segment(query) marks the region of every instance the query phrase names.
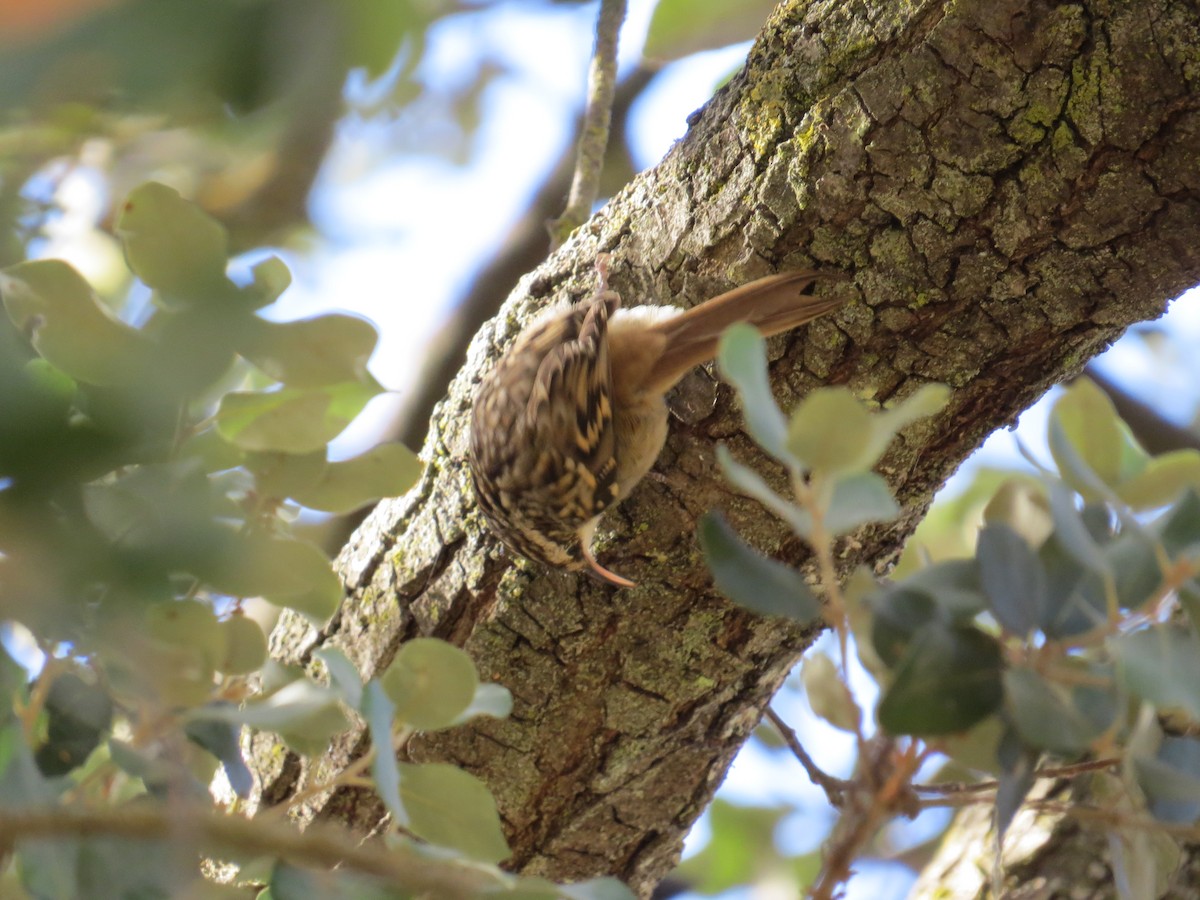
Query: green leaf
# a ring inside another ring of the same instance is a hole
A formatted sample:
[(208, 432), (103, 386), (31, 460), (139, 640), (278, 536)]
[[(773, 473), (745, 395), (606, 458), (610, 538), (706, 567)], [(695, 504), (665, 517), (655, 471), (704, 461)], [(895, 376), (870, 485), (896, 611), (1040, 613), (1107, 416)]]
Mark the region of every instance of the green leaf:
[(335, 611), (343, 596), (341, 584), (324, 553), (313, 544), (295, 539), (276, 537), (256, 530), (230, 539), (227, 557), (208, 571), (196, 573), (219, 592), (237, 597), (252, 597), (259, 596), (323, 622)]
[[(1121, 484), (1142, 472), (1148, 463), (1148, 457), (1133, 439), (1107, 396), (1090, 379), (1080, 378), (1073, 382), (1054, 405), (1050, 414), (1051, 453), (1066, 482), (1090, 501), (1102, 499)], [(1107, 488), (1104, 492), (1097, 492), (1095, 483), (1089, 473)]]
[(829, 506), (825, 513), (824, 525), (827, 531), (835, 536), (847, 534), (865, 524), (892, 521), (899, 513), (899, 508), (886, 481), (876, 473), (867, 471), (844, 476), (836, 481)]
[(374, 325), (364, 319), (344, 314), (327, 314), (303, 320), (281, 323), (252, 318), (250, 327), (240, 336), (238, 351), (271, 378), (297, 388), (316, 388), (352, 381), (369, 382), (366, 366), (379, 338)]
[(1083, 516), (1076, 508), (1073, 494), (1060, 483), (1053, 483), (1050, 488), (1050, 504), (1056, 536), (1063, 549), (1082, 567), (1087, 571), (1100, 574), (1111, 574), (1110, 561), (1088, 527)]
[(230, 392), (223, 397), (216, 416), (217, 428), (222, 437), (244, 450), (259, 451), (278, 451), (301, 454), (317, 451), (348, 426), (370, 399), (379, 393), (379, 387), (350, 381), (317, 389), (284, 388), (269, 392)]
[(998, 522), (1011, 527), (1032, 547), (1039, 547), (1053, 531), (1054, 525), (1050, 510), (1050, 505), (1043, 485), (1029, 482), (1026, 478), (1013, 477), (1003, 480), (983, 510), (983, 518), (986, 523)]
[(513, 706), (513, 699), (509, 690), (501, 685), (485, 682), (478, 685), (471, 702), (465, 710), (456, 718), (453, 724), (457, 725), (467, 721), (477, 716), (487, 716), (501, 719), (506, 718), (511, 714)]
[(362, 691), (361, 713), (366, 720), (375, 752), (371, 765), (376, 792), (391, 815), (395, 824), (403, 828), (411, 828), (411, 823), (400, 794), (400, 776), (392, 739), (394, 719), (394, 707), (380, 683), (373, 679), (366, 683)]
[(1026, 636), (1047, 619), (1048, 594), (1045, 573), (1037, 556), (1020, 535), (1004, 524), (993, 523), (980, 530), (977, 547), (980, 581), (991, 611), (1001, 625), (1015, 635)]
[(734, 488), (746, 496), (759, 501), (770, 511), (790, 526), (797, 535), (806, 538), (811, 535), (812, 519), (808, 512), (777, 494), (757, 472), (735, 460), (726, 446), (722, 444), (717, 447), (717, 459), (726, 477)]
[(799, 571), (762, 555), (745, 544), (718, 513), (708, 513), (700, 521), (698, 531), (700, 544), (718, 589), (736, 603), (760, 615), (784, 616), (805, 625), (820, 615), (820, 603)]
[(98, 300), (89, 284), (70, 266), (58, 260), (40, 260), (16, 264), (0, 272), (0, 292), (8, 315), (17, 329), (30, 337), (34, 347), (42, 357), (63, 373), (80, 382), (103, 386), (126, 384), (146, 375), (153, 346), (141, 333), (119, 321)]
[(643, 51), (645, 58), (661, 62), (673, 61), (703, 51), (710, 50), (753, 39), (760, 31), (763, 23), (776, 6), (771, 0), (743, 0), (737, 3), (715, 2), (697, 2), (693, 0), (657, 0)]
[(229, 722), (278, 733), (290, 747), (305, 755), (317, 755), (325, 751), (332, 736), (344, 730), (348, 725), (335, 691), (300, 678), (261, 700), (248, 703), (241, 707), (210, 705), (193, 710), (188, 719), (201, 721), (210, 720)]
[(973, 559), (951, 559), (924, 567), (897, 584), (894, 588), (906, 592), (920, 592), (930, 597), (950, 621), (963, 621), (972, 618), (986, 608), (986, 599), (983, 594), (977, 562)]
[(466, 652), (444, 641), (431, 638), (416, 638), (402, 645), (395, 658), (379, 679), (388, 696), (396, 705), (396, 716), (398, 720), (418, 730), (429, 731), (452, 727), (474, 700), (479, 683), (474, 662)]
[(758, 873), (769, 870), (779, 862), (779, 854), (774, 840), (781, 821), (790, 810), (783, 806), (764, 807), (735, 805), (718, 797), (709, 807), (710, 838), (701, 851), (682, 862), (677, 871), (693, 889), (706, 895), (714, 895), (754, 882)]
[[(253, 473), (257, 492), (266, 498), (281, 499), (291, 497), (297, 492), (316, 484), (321, 480), (327, 467), (326, 446), (308, 453), (268, 452), (246, 452), (244, 461), (246, 468)], [(222, 441), (227, 448), (231, 445)]]
[(1074, 706), (1070, 692), (1047, 680), (1031, 669), (1021, 667), (1007, 670), (1003, 676), (1007, 711), (1025, 746), (1034, 749), (1053, 752), (1070, 757), (1082, 753), (1102, 731)]
[(150, 181), (133, 190), (124, 203), (116, 223), (116, 230), (124, 245), (128, 265), (145, 284), (161, 293), (168, 302), (189, 301), (187, 305), (230, 296), (234, 287), (225, 274), (228, 254), (228, 238), (223, 227), (194, 204), (185, 200), (173, 188)]
[(482, 781), (454, 766), (438, 763), (416, 765), (400, 763), (398, 767), (400, 774), (400, 795), (410, 820), (409, 829), (416, 835), (433, 844), (458, 850), (470, 858), (484, 863), (497, 863), (510, 855), (510, 850), (504, 838), (494, 799)]
[(1200, 495), (1189, 489), (1167, 512), (1154, 523), (1153, 530), (1159, 537), (1163, 548), (1172, 560), (1200, 554)]
[(253, 266), (251, 270), (253, 278), (252, 283), (242, 289), (242, 296), (247, 299), (249, 308), (256, 309), (272, 304), (290, 285), (292, 280), (288, 266), (279, 257), (271, 256)]
[(834, 474), (862, 472), (870, 469), (878, 457), (871, 445), (873, 430), (872, 416), (846, 387), (820, 387), (805, 396), (790, 418), (787, 435), (787, 449), (805, 468)]
[(1142, 471), (1118, 485), (1116, 491), (1118, 497), (1136, 511), (1144, 511), (1172, 503), (1185, 489), (1200, 490), (1200, 452), (1190, 449), (1167, 453), (1151, 459)]
[(392, 442), (377, 445), (359, 456), (343, 461), (327, 463), (320, 478), (304, 486), (297, 486), (290, 494), (296, 501), (310, 508), (330, 513), (345, 514), (384, 497), (395, 497), (406, 493), (418, 480), (422, 471), (422, 465), (418, 457), (403, 444)]
[(765, 341), (757, 329), (747, 323), (739, 323), (729, 328), (721, 338), (718, 359), (722, 374), (738, 390), (748, 433), (764, 450), (786, 465), (793, 461), (788, 448), (788, 431), (786, 422), (773, 397), (768, 378)]
[(248, 798), (253, 788), (253, 776), (242, 756), (240, 743), (241, 727), (233, 723), (204, 719), (193, 719), (185, 723), (184, 730), (189, 740), (211, 753), (221, 762), (231, 789), (241, 798)]
[(1138, 782), (1147, 798), (1152, 815), (1160, 821), (1178, 824), (1193, 824), (1200, 819), (1200, 741), (1193, 737), (1172, 737), (1164, 738), (1155, 758), (1135, 756), (1131, 759)]
[(358, 710), (361, 706), (363, 694), (363, 682), (356, 666), (341, 649), (333, 646), (325, 646), (312, 653), (325, 664), (329, 677), (330, 685), (348, 706)]
[(857, 733), (862, 717), (862, 712), (849, 689), (841, 677), (833, 660), (826, 653), (817, 652), (806, 655), (802, 665), (801, 676), (806, 696), (814, 713), (836, 728), (853, 734)]
[(1200, 640), (1191, 632), (1168, 626), (1154, 626), (1112, 638), (1111, 645), (1118, 664), (1117, 669), (1121, 684), (1131, 693), (1148, 701), (1162, 710), (1177, 709), (1184, 711), (1192, 720), (1200, 721)]
[(1003, 701), (1002, 673), (1003, 660), (999, 643), (974, 627), (933, 622), (918, 632), (896, 670), (895, 679), (880, 701), (878, 712), (880, 725), (895, 735), (937, 736), (963, 731), (995, 712)]

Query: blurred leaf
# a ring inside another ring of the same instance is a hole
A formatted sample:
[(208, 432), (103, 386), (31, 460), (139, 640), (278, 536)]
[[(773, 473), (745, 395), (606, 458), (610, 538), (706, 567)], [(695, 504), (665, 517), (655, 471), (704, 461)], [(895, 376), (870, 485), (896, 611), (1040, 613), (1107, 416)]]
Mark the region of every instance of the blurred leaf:
[(250, 309), (257, 309), (272, 304), (290, 286), (292, 279), (290, 271), (285, 263), (279, 257), (271, 256), (254, 265), (251, 270), (253, 281), (240, 290)]
[(252, 318), (250, 327), (240, 337), (238, 351), (271, 378), (297, 388), (317, 388), (344, 382), (363, 381), (367, 372), (367, 363), (377, 343), (378, 334), (374, 325), (364, 319), (344, 314), (327, 314), (301, 320), (281, 323)]
[(757, 472), (735, 460), (724, 443), (717, 446), (717, 459), (725, 476), (736, 489), (743, 494), (762, 503), (766, 508), (790, 526), (797, 535), (806, 538), (810, 536), (812, 524), (811, 517), (807, 511), (777, 494)]
[(1117, 670), (1121, 684), (1133, 694), (1152, 703), (1161, 710), (1180, 709), (1194, 721), (1200, 721), (1200, 642), (1194, 633), (1170, 626), (1153, 626), (1132, 633), (1115, 636), (1110, 642), (1117, 661)]
[(239, 535), (229, 546), (229, 555), (224, 564), (200, 575), (218, 591), (236, 597), (262, 597), (322, 621), (332, 615), (342, 598), (342, 586), (324, 553), (313, 544), (295, 539), (277, 537), (256, 531)]
[(861, 722), (862, 712), (841, 676), (834, 661), (826, 653), (816, 652), (806, 654), (802, 665), (801, 674), (806, 697), (814, 713), (836, 728), (852, 734), (857, 733)]
[(1002, 839), (1036, 780), (1036, 766), (1039, 756), (1020, 746), (1012, 732), (1007, 732), (1001, 740), (1002, 771), (999, 776), (996, 794), (996, 818), (998, 835)]
[(1062, 484), (1056, 483), (1050, 487), (1050, 502), (1055, 532), (1062, 547), (1075, 561), (1087, 571), (1102, 574), (1109, 574), (1111, 570), (1110, 562), (1085, 522), (1083, 515), (1076, 509), (1074, 497)]
[(1160, 821), (1177, 824), (1193, 824), (1200, 819), (1200, 740), (1194, 737), (1180, 737), (1170, 736), (1164, 738), (1156, 757), (1133, 756), (1132, 762), (1138, 783), (1146, 796), (1152, 815)]
[(805, 396), (790, 418), (787, 434), (787, 447), (793, 457), (801, 462), (804, 468), (830, 473), (857, 473), (869, 469), (878, 457), (873, 454), (872, 440), (873, 430), (872, 416), (846, 387), (819, 387)]
[(279, 451), (301, 454), (317, 451), (344, 430), (372, 397), (379, 393), (378, 385), (365, 385), (358, 382), (344, 382), (316, 389), (284, 388), (269, 392), (230, 392), (223, 397), (216, 418), (218, 430), (225, 439), (245, 450), (258, 451)]
[(400, 763), (398, 767), (400, 774), (400, 795), (408, 815), (411, 832), (433, 844), (458, 850), (473, 860), (488, 863), (496, 863), (508, 857), (511, 852), (503, 835), (494, 800), (482, 781), (454, 766), (440, 763), (416, 765)]
[(821, 614), (820, 603), (800, 572), (761, 554), (744, 543), (718, 513), (707, 513), (700, 521), (698, 529), (699, 542), (718, 589), (736, 603), (760, 615), (783, 616), (806, 625)]
[(999, 523), (1009, 526), (1032, 547), (1039, 547), (1054, 529), (1054, 525), (1044, 487), (1027, 479), (1013, 477), (1005, 479), (983, 510), (983, 520), (988, 523)]
[(188, 738), (211, 753), (221, 762), (230, 786), (240, 798), (248, 798), (253, 788), (253, 776), (243, 759), (239, 740), (241, 732), (241, 726), (230, 722), (207, 719), (194, 719), (184, 723), (184, 731)]
[(735, 805), (718, 798), (710, 804), (708, 814), (711, 836), (702, 849), (677, 867), (676, 873), (697, 891), (712, 895), (755, 882), (762, 873), (780, 869), (782, 861), (775, 843), (775, 832), (788, 810), (783, 807), (762, 807)]
[(712, 0), (657, 0), (643, 51), (645, 58), (663, 62), (677, 60), (693, 54), (753, 39), (762, 28), (765, 21), (777, 5), (769, 0), (744, 0), (738, 3), (716, 2)]
[(719, 347), (718, 358), (722, 374), (738, 390), (748, 433), (765, 451), (786, 464), (792, 459), (788, 446), (788, 431), (787, 424), (773, 397), (768, 378), (765, 341), (757, 329), (747, 323), (739, 323), (729, 328), (722, 336)]
[(153, 604), (145, 610), (145, 632), (153, 639), (178, 648), (193, 650), (201, 654), (205, 669), (211, 672), (224, 659), (226, 651), (226, 634), (222, 629), (211, 604), (202, 600), (186, 598)]
[(327, 463), (320, 478), (303, 486), (297, 486), (289, 495), (298, 502), (312, 509), (339, 514), (344, 514), (385, 497), (395, 497), (406, 493), (419, 479), (423, 466), (416, 455), (403, 444), (393, 442), (380, 444), (353, 458), (343, 461)]
[(1070, 693), (1028, 668), (1017, 667), (1006, 670), (1003, 676), (1007, 711), (1024, 744), (1031, 748), (1073, 757), (1083, 752), (1100, 732), (1088, 719), (1077, 711), (1071, 701)]
[(1079, 461), (1110, 491), (1143, 471), (1149, 458), (1132, 437), (1107, 396), (1088, 378), (1079, 378), (1070, 385), (1052, 408), (1050, 419), (1051, 435), (1050, 450), (1066, 482), (1090, 501), (1103, 499), (1105, 495), (1095, 492), (1095, 485), (1080, 466)]
[(1142, 471), (1118, 485), (1116, 491), (1118, 497), (1136, 511), (1148, 510), (1165, 505), (1176, 499), (1185, 489), (1200, 490), (1200, 453), (1190, 449), (1167, 453), (1151, 459)]
[(877, 709), (880, 725), (896, 735), (934, 736), (963, 731), (995, 712), (1003, 700), (1002, 676), (1003, 660), (999, 644), (994, 639), (973, 627), (932, 622), (917, 633), (896, 669), (894, 681), (884, 694)]
[(356, 666), (340, 648), (327, 645), (314, 651), (313, 656), (322, 661), (327, 669), (331, 686), (348, 706), (358, 710), (362, 705), (363, 688), (363, 680)]
[(1001, 625), (1013, 634), (1023, 637), (1042, 624), (1053, 611), (1048, 610), (1048, 594), (1045, 573), (1038, 558), (1021, 536), (1004, 524), (992, 523), (980, 531), (977, 550), (981, 584), (991, 611)]
[(82, 764), (107, 734), (112, 725), (114, 702), (103, 686), (86, 682), (73, 672), (66, 672), (55, 678), (45, 698), (46, 731), (44, 742), (37, 748), (36, 763), (42, 774), (52, 777), (66, 774)]
[(1183, 557), (1194, 557), (1200, 554), (1200, 495), (1189, 489), (1176, 503), (1153, 524), (1153, 530), (1159, 537), (1166, 554), (1173, 560)]
[(454, 721), (454, 725), (460, 724), (477, 716), (488, 716), (501, 719), (506, 718), (511, 714), (513, 706), (513, 699), (509, 690), (501, 685), (484, 682), (478, 685), (471, 702), (468, 706)]
[(116, 222), (116, 230), (124, 245), (126, 258), (131, 269), (145, 284), (159, 292), (172, 305), (180, 301), (187, 305), (226, 299), (234, 293), (234, 287), (225, 274), (228, 255), (228, 239), (224, 228), (196, 205), (183, 199), (176, 190), (155, 182), (149, 182), (134, 189), (125, 200)]
[(256, 490), (265, 497), (276, 499), (293, 497), (294, 493), (320, 481), (328, 465), (326, 446), (307, 453), (292, 453), (280, 451), (249, 452), (245, 453), (245, 466), (253, 473)]
[(464, 651), (442, 640), (430, 638), (415, 638), (403, 644), (392, 662), (378, 679), (395, 707), (395, 715), (400, 722), (422, 731), (439, 730), (453, 725), (474, 700), (479, 682), (474, 662)]
[(945, 752), (955, 763), (974, 771), (986, 773), (994, 777), (999, 776), (1003, 771), (998, 758), (999, 745), (1008, 727), (999, 716), (990, 716), (964, 733), (949, 736), (942, 739), (941, 744)]
[(266, 661), (268, 654), (267, 640), (262, 628), (254, 619), (235, 611), (229, 618), (219, 623), (226, 651), (216, 667), (217, 671), (227, 675), (248, 675), (259, 671)]
[(825, 515), (825, 527), (831, 535), (840, 536), (851, 532), (864, 524), (890, 522), (899, 514), (899, 508), (886, 481), (874, 472), (860, 472), (838, 478), (834, 486), (833, 495)]
[(393, 740), (394, 707), (380, 683), (373, 679), (362, 686), (360, 711), (367, 722), (374, 751), (371, 768), (375, 791), (392, 817), (394, 824), (402, 828), (411, 828), (411, 822), (400, 796), (400, 777)]
[(0, 272), (0, 293), (9, 316), (16, 328), (28, 336), (37, 352), (63, 373), (81, 382), (99, 385), (125, 384), (137, 377), (146, 375), (152, 346), (139, 332), (116, 319), (97, 299), (89, 284), (72, 267), (58, 260), (39, 260), (19, 263)]
[(269, 696), (246, 704), (240, 708), (229, 706), (207, 706), (192, 711), (189, 719), (198, 721), (211, 720), (228, 722), (276, 732), (292, 747), (302, 753), (317, 754), (324, 752), (331, 736), (345, 729), (348, 724), (335, 692), (305, 679), (301, 679), (288, 684)]

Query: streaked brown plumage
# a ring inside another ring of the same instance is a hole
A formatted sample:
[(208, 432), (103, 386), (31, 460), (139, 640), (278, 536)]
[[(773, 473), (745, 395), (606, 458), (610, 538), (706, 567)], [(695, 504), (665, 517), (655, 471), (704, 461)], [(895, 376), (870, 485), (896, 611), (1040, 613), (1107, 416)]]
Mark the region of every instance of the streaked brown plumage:
[(667, 437), (668, 413), (664, 396), (691, 368), (714, 358), (721, 333), (735, 322), (748, 321), (768, 336), (788, 331), (840, 306), (842, 299), (808, 294), (814, 282), (829, 275), (815, 271), (797, 271), (763, 278), (684, 311), (670, 306), (621, 308), (619, 295), (607, 287), (604, 258), (596, 261), (600, 284), (595, 295), (582, 303), (550, 307), (526, 328), (479, 386), (472, 413), (470, 464), (478, 502), (493, 531), (511, 549), (527, 558), (570, 570), (587, 570), (613, 584), (629, 586), (633, 583), (599, 565), (591, 551), (592, 536), (602, 513), (628, 495), (653, 465)]

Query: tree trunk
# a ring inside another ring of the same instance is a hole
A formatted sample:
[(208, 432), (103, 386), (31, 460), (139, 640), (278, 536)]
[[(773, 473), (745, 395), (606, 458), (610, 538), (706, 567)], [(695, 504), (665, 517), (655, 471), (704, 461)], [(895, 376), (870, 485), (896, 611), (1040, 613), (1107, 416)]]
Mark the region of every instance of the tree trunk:
[[(697, 515), (719, 506), (762, 550), (801, 563), (804, 551), (762, 508), (729, 492), (714, 462), (713, 446), (723, 439), (741, 459), (759, 459), (742, 433), (730, 389), (698, 372), (673, 399), (677, 420), (656, 470), (602, 526), (598, 556), (639, 585), (624, 591), (513, 560), (485, 530), (471, 494), (466, 458), (468, 416), (474, 384), (532, 313), (557, 296), (582, 297), (592, 289), (595, 253), (613, 253), (613, 283), (628, 301), (690, 304), (773, 270), (815, 265), (852, 273), (859, 299), (798, 335), (776, 339), (772, 373), (778, 399), (786, 409), (820, 382), (849, 385), (861, 398), (884, 405), (933, 380), (953, 387), (951, 402), (938, 417), (907, 429), (880, 466), (905, 510), (894, 524), (866, 529), (842, 547), (842, 563), (884, 569), (946, 478), (983, 439), (1108, 345), (1131, 323), (1160, 315), (1168, 299), (1200, 280), (1200, 166), (1199, 15), (1193, 5), (1154, 0), (1139, 3), (936, 0), (920, 3), (864, 0), (853, 4), (785, 2), (769, 20), (744, 69), (692, 120), (690, 131), (659, 166), (636, 179), (510, 296), (500, 315), (481, 331), (430, 428), (425, 478), (407, 497), (382, 503), (349, 542), (338, 561), (350, 599), (320, 633), (287, 619), (273, 637), (277, 655), (296, 661), (326, 642), (344, 648), (368, 677), (390, 662), (399, 643), (418, 635), (437, 635), (468, 649), (484, 677), (506, 685), (516, 698), (513, 716), (412, 739), (404, 752), (413, 760), (450, 759), (486, 780), (496, 796), (513, 850), (513, 869), (567, 881), (611, 872), (646, 893), (675, 863), (684, 836), (812, 635), (734, 608), (714, 591), (692, 534)], [(258, 755), (264, 802), (278, 802), (313, 777), (340, 769), (361, 750), (365, 737), (355, 730), (320, 760), (302, 762), (264, 745)], [(366, 831), (379, 822), (382, 808), (366, 793), (346, 789), (308, 805), (306, 816), (338, 818)]]

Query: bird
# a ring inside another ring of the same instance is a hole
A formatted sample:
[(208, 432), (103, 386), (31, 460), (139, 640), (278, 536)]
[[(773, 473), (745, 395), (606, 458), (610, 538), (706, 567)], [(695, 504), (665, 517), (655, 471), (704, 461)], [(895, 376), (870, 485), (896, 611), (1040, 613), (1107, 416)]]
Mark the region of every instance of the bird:
[(581, 302), (553, 304), (535, 317), (480, 382), (473, 401), (470, 429), (469, 465), (478, 505), (492, 532), (512, 551), (532, 561), (573, 572), (588, 572), (600, 581), (624, 588), (635, 583), (599, 564), (591, 547), (601, 515), (625, 498), (650, 470), (664, 445), (668, 429), (666, 394), (689, 370), (714, 358), (722, 332), (737, 322), (749, 322), (767, 337), (794, 329), (839, 307), (845, 298), (813, 295), (810, 290), (819, 279), (844, 277), (841, 273), (807, 269), (766, 276), (685, 310), (674, 306), (622, 306), (621, 296), (608, 285), (608, 255), (596, 259), (598, 285), (595, 294)]

